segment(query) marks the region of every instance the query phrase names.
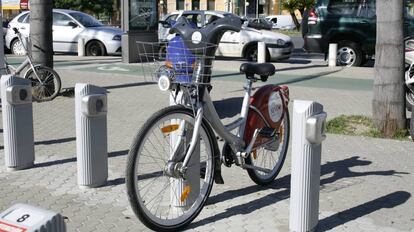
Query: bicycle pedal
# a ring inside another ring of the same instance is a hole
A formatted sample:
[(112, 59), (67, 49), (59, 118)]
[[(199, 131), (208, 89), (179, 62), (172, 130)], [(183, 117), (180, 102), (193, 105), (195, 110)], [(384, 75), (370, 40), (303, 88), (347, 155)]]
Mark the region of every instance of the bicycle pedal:
[(262, 128), (259, 132), (259, 136), (263, 137), (270, 138), (274, 137), (276, 134), (276, 130), (272, 128), (268, 127), (266, 127)]

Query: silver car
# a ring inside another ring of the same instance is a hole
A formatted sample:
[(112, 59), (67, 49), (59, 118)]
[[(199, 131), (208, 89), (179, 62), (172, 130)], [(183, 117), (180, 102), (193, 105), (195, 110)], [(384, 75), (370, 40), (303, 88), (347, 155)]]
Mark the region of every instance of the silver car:
[[(108, 54), (121, 54), (121, 40), (122, 30), (114, 27), (105, 26), (92, 16), (78, 11), (58, 9), (53, 9), (53, 48), (55, 52), (70, 52), (76, 53), (78, 40), (80, 38), (85, 39), (85, 49), (86, 55), (93, 56), (100, 56)], [(21, 32), (23, 36), (28, 37), (30, 28), (29, 19), (30, 15), (28, 11), (26, 11), (15, 17), (9, 24), (8, 28), (17, 28)], [(20, 55), (24, 54), (21, 44), (13, 30), (8, 30), (5, 39), (6, 47), (10, 49), (13, 54)]]

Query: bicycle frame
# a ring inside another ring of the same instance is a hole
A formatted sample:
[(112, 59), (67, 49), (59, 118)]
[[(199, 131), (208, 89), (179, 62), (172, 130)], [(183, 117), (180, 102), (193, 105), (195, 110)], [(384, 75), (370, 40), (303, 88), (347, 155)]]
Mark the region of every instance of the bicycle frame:
[[(243, 149), (246, 145), (243, 137), (247, 119), (248, 111), (250, 107), (250, 100), (253, 80), (248, 79), (244, 88), (245, 92), (241, 110), (240, 117), (233, 122), (227, 125), (223, 124), (220, 119), (205, 85), (198, 86), (201, 97), (199, 101), (196, 105), (196, 111), (194, 128), (191, 140), (191, 144), (185, 155), (182, 167), (182, 170), (186, 170), (188, 164), (196, 146), (200, 128), (203, 117), (207, 120), (217, 134), (226, 141), (227, 141), (233, 151), (237, 156), (236, 161), (238, 165), (243, 167), (244, 163), (242, 158), (244, 158), (250, 153), (255, 139), (257, 135), (257, 131), (246, 149)], [(171, 160), (178, 156), (181, 139), (179, 139), (180, 142), (175, 146), (174, 151), (171, 156)], [(238, 129), (237, 135), (230, 132), (236, 129)], [(258, 168), (266, 172), (270, 170)], [(182, 125), (179, 126), (183, 129)]]
[(26, 53), (26, 58), (23, 62), (23, 63), (18, 66), (15, 70), (14, 73), (16, 74), (20, 74), (25, 68), (25, 67), (29, 65), (33, 71), (33, 72), (40, 83), (44, 83), (43, 82), (39, 77), (35, 69), (35, 67), (32, 60), (25, 43), (23, 40), (20, 32), (19, 32), (17, 33), (16, 33), (18, 38), (22, 45), (22, 46)]

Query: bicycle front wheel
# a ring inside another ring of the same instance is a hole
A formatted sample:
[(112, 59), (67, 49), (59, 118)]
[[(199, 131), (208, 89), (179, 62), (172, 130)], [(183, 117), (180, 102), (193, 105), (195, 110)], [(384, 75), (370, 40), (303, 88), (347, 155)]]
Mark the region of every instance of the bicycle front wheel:
[(287, 153), (289, 141), (290, 124), (288, 111), (286, 111), (282, 122), (279, 128), (279, 135), (274, 142), (268, 145), (262, 147), (250, 153), (248, 157), (245, 160), (246, 164), (250, 164), (259, 167), (264, 168), (269, 170), (268, 173), (252, 169), (247, 169), (250, 178), (257, 184), (261, 185), (265, 185), (269, 184), (276, 178), (280, 171), (282, 167)]
[(30, 80), (32, 84), (32, 95), (34, 100), (40, 102), (53, 100), (59, 93), (61, 89), (61, 81), (59, 76), (56, 71), (48, 67), (39, 65), (34, 67), (34, 70), (31, 68), (27, 71), (24, 77)]
[[(185, 177), (180, 176), (178, 170), (191, 143), (191, 139), (194, 128), (195, 119), (191, 111), (180, 106), (172, 106), (155, 113), (144, 125), (133, 141), (128, 157), (126, 175), (126, 183), (129, 200), (133, 210), (139, 219), (148, 227), (156, 231), (179, 230), (191, 222), (201, 211), (212, 189), (214, 173), (214, 152), (215, 142), (205, 121), (201, 125), (195, 150), (191, 157)], [(174, 150), (179, 152), (176, 158), (172, 160), (171, 155)]]

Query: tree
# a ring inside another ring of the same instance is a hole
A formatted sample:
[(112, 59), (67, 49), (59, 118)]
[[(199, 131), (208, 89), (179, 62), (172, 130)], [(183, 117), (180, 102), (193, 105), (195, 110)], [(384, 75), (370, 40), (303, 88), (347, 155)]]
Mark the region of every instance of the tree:
[(54, 3), (54, 7), (56, 8), (69, 9), (76, 10), (96, 15), (102, 14), (108, 14), (112, 13), (113, 6), (114, 2), (114, 0), (55, 0)]
[(399, 131), (406, 129), (406, 119), (405, 98), (403, 78), (404, 72), (403, 15), (403, 1), (389, 0), (380, 0), (376, 2), (377, 27), (375, 71), (375, 75), (373, 91), (373, 98), (372, 105), (374, 126), (382, 133), (384, 137), (392, 137)]
[(30, 42), (31, 46), (30, 48), (34, 63), (44, 65), (53, 68), (53, 56), (52, 33), (52, 12), (53, 0), (30, 0)]
[(299, 9), (298, 8), (298, 5), (299, 1), (297, 0), (286, 0), (288, 1), (284, 1), (282, 4), (283, 9), (287, 10), (290, 14), (295, 25), (299, 32), (300, 26), (299, 22), (295, 14), (295, 10)]
[(315, 0), (285, 0), (282, 5), (283, 8), (289, 12), (295, 25), (298, 31), (300, 29), (300, 25), (298, 20), (295, 14), (296, 9), (297, 11), (298, 9), (301, 14), (301, 17), (305, 16), (304, 15), (305, 9), (308, 9), (314, 5)]

